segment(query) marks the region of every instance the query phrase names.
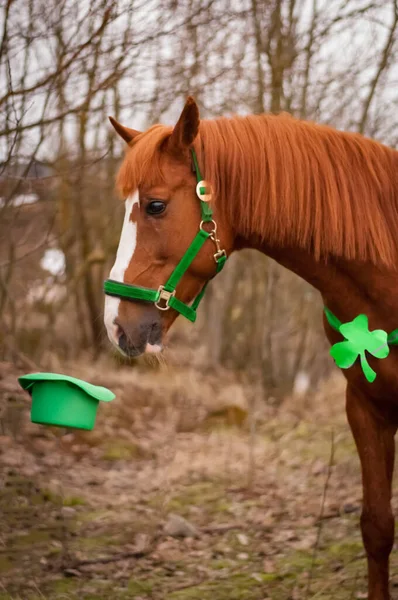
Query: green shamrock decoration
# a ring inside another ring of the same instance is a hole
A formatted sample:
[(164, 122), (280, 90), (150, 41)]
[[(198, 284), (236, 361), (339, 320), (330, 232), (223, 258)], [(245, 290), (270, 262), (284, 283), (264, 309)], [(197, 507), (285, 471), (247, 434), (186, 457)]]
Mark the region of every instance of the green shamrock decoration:
[[(330, 324), (344, 336), (346, 341), (340, 342), (333, 345), (330, 352), (335, 361), (337, 366), (344, 369), (352, 367), (359, 355), (362, 369), (366, 378), (369, 382), (373, 382), (376, 378), (376, 374), (367, 362), (365, 351), (369, 352), (373, 356), (380, 359), (387, 357), (389, 353), (388, 340), (389, 337), (384, 330), (379, 330), (369, 331), (368, 326), (368, 317), (362, 313), (352, 321), (338, 326), (336, 326), (339, 322), (335, 316), (325, 308), (326, 315)], [(335, 322), (331, 323), (331, 319), (335, 319)]]

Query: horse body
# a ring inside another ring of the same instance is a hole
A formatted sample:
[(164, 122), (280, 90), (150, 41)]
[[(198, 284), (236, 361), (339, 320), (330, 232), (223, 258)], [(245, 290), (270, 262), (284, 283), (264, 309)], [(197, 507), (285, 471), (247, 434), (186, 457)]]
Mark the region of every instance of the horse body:
[[(361, 529), (368, 560), (368, 572), (369, 600), (389, 600), (389, 557), (394, 541), (394, 518), (391, 507), (392, 483), (395, 452), (394, 438), (398, 424), (398, 349), (392, 346), (389, 357), (381, 361), (369, 356), (369, 363), (377, 372), (377, 379), (372, 383), (367, 382), (358, 361), (349, 369), (342, 371), (347, 380), (346, 405), (347, 417), (355, 440), (361, 463), (363, 487), (363, 505), (361, 517)], [(398, 327), (398, 276), (396, 272), (377, 267), (370, 263), (361, 264), (344, 259), (330, 260), (325, 264), (314, 259), (313, 255), (299, 248), (275, 247), (255, 243), (255, 247), (304, 279), (320, 291), (324, 303), (343, 322), (348, 322), (360, 314), (367, 314), (372, 329), (383, 329), (389, 333)], [(332, 328), (324, 317), (324, 330), (331, 344), (341, 341), (341, 335)], [(250, 247), (250, 240), (242, 245)]]
[[(361, 463), (363, 487), (363, 505), (361, 517), (361, 529), (368, 560), (368, 572), (369, 600), (388, 600), (389, 596), (389, 572), (388, 563), (394, 540), (394, 518), (391, 508), (392, 482), (395, 452), (394, 438), (398, 424), (398, 349), (392, 346), (389, 357), (381, 361), (369, 356), (369, 363), (377, 372), (377, 379), (372, 383), (367, 382), (358, 361), (350, 369), (342, 371), (347, 380), (346, 405), (347, 417), (355, 440)], [(348, 322), (361, 313), (367, 315), (372, 329), (382, 328), (389, 332), (396, 329), (398, 312), (398, 278), (395, 272), (382, 271), (371, 264), (360, 265), (352, 261), (339, 260), (324, 264), (319, 263), (311, 255), (296, 248), (275, 249), (264, 247), (264, 252), (309, 282), (321, 292), (324, 303), (344, 322)], [(324, 317), (325, 332), (331, 344), (341, 341), (341, 335), (331, 328)]]
[[(325, 305), (344, 323), (362, 313), (368, 315), (370, 330), (380, 328), (390, 332), (398, 327), (398, 243), (398, 152), (360, 136), (298, 121), (286, 116), (254, 117), (208, 121), (200, 124), (197, 105), (190, 99), (174, 129), (157, 126), (142, 134), (114, 123), (116, 130), (130, 145), (119, 175), (119, 187), (126, 196), (139, 190), (140, 201), (133, 219), (137, 227), (136, 252), (122, 275), (123, 282), (156, 288), (168, 278), (197, 231), (200, 217), (189, 150), (195, 148), (205, 176), (213, 190), (214, 216), (223, 245), (228, 254), (243, 247), (258, 249), (299, 275), (320, 291)], [(368, 561), (369, 600), (388, 600), (388, 561), (394, 538), (394, 520), (391, 509), (391, 485), (394, 462), (394, 437), (398, 424), (398, 348), (393, 346), (387, 359), (369, 358), (369, 364), (378, 372), (374, 383), (367, 382), (358, 362), (344, 372), (347, 382), (347, 415), (361, 461), (364, 494), (361, 528)], [(161, 348), (161, 338), (178, 315), (172, 310), (161, 313), (154, 307), (121, 299), (114, 316), (108, 312), (113, 341), (133, 356), (149, 345)], [(186, 303), (191, 302), (215, 272), (213, 250), (206, 243), (177, 287), (177, 296)], [(332, 344), (341, 340), (341, 336), (324, 320), (325, 333)], [(152, 213), (161, 203), (163, 207), (158, 216)]]

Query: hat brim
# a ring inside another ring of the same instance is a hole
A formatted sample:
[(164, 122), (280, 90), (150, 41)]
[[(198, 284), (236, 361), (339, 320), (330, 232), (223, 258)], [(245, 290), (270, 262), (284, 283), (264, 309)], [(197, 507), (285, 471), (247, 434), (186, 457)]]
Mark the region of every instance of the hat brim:
[(34, 373), (25, 375), (19, 377), (18, 380), (22, 388), (31, 394), (33, 385), (38, 382), (51, 381), (55, 381), (59, 382), (62, 381), (70, 383), (77, 386), (93, 398), (99, 401), (108, 402), (114, 400), (115, 394), (110, 390), (104, 387), (94, 385), (83, 380), (66, 375), (54, 373)]

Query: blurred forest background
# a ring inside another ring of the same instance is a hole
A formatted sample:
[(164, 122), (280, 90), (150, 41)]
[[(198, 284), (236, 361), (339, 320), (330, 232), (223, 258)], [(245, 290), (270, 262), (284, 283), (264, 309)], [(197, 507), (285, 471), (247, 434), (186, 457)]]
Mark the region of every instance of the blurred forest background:
[[(394, 146), (398, 139), (397, 0), (334, 0), (112, 0), (3, 0), (0, 19), (0, 232), (0, 359), (14, 360), (23, 356), (43, 367), (57, 368), (62, 361), (83, 356), (89, 360), (109, 351), (102, 321), (103, 300), (102, 283), (113, 264), (121, 227), (123, 208), (114, 196), (114, 180), (124, 147), (107, 122), (109, 113), (128, 126), (144, 129), (155, 122), (174, 123), (188, 93), (198, 99), (203, 119), (220, 115), (283, 111), (345, 129), (359, 131)], [(197, 327), (181, 322), (176, 329), (174, 346), (199, 345), (208, 365), (222, 365), (252, 379), (255, 374), (272, 394), (288, 393), (295, 386), (316, 384), (333, 368), (321, 330), (321, 309), (318, 294), (309, 286), (268, 259), (251, 251), (233, 257), (206, 297)]]
[[(398, 0), (0, 0), (0, 600), (251, 600), (291, 600), (365, 598), (366, 581), (363, 549), (358, 525), (361, 500), (361, 479), (356, 450), (344, 416), (344, 379), (334, 366), (321, 328), (321, 300), (315, 289), (255, 251), (236, 253), (206, 293), (195, 326), (180, 318), (172, 329), (165, 361), (138, 360), (127, 363), (113, 353), (104, 331), (102, 285), (114, 261), (124, 213), (123, 203), (114, 194), (114, 180), (125, 147), (108, 123), (108, 114), (131, 128), (144, 129), (156, 122), (175, 124), (187, 95), (195, 96), (204, 119), (221, 115), (288, 111), (295, 116), (362, 133), (396, 148), (398, 140)], [(100, 408), (94, 432), (67, 431), (30, 424), (30, 399), (18, 386), (16, 375), (37, 370), (51, 370), (70, 374), (113, 389), (117, 400)], [(392, 586), (398, 587), (398, 552), (392, 552)]]

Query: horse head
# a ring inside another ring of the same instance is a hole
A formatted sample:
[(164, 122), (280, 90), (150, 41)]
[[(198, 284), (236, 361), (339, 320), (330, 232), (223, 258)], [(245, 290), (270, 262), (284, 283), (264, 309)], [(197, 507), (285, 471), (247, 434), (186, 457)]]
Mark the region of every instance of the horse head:
[(117, 179), (117, 186), (125, 200), (125, 216), (115, 263), (105, 284), (105, 323), (110, 340), (124, 355), (135, 356), (145, 352), (153, 353), (161, 351), (165, 334), (180, 312), (193, 322), (196, 310), (207, 282), (221, 269), (232, 246), (232, 233), (213, 204), (211, 194), (211, 183), (201, 180), (200, 161), (200, 123), (198, 107), (192, 98), (188, 98), (175, 128), (157, 125), (142, 133), (126, 127), (111, 118), (111, 124), (128, 145)]

